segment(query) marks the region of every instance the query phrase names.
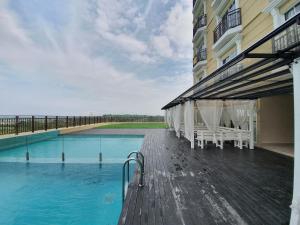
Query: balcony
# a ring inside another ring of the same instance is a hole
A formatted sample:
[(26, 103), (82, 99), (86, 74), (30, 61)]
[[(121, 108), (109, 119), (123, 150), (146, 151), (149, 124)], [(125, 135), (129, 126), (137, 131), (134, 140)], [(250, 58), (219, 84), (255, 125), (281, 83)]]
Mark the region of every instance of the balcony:
[[(272, 50), (274, 53), (288, 48), (293, 48), (294, 45), (300, 42), (300, 30), (299, 26), (295, 25), (293, 25), (284, 31), (279, 35), (273, 38), (272, 43)], [(299, 51), (299, 46), (298, 49)]]
[(206, 62), (207, 57), (207, 53), (206, 49), (199, 49), (196, 55), (194, 56), (193, 61), (193, 66), (195, 70), (196, 66), (198, 67), (198, 65), (200, 66), (205, 64)]
[(193, 31), (193, 37), (194, 37), (198, 30), (199, 29), (206, 26), (207, 22), (207, 19), (206, 14), (204, 15), (202, 15), (198, 17), (197, 21), (194, 26)]
[(233, 10), (224, 15), (223, 17), (217, 26), (214, 31), (214, 43), (216, 43), (226, 32), (232, 28), (236, 27), (240, 25), (241, 25), (241, 9), (239, 8), (235, 10)]

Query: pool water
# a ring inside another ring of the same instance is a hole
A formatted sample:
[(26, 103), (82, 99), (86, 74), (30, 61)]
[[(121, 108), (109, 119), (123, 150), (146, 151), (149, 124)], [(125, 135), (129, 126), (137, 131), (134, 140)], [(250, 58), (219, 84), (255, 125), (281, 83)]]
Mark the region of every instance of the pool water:
[[(11, 225), (116, 225), (118, 221), (122, 205), (122, 164), (119, 160), (125, 161), (127, 154), (131, 151), (140, 149), (143, 139), (141, 136), (104, 136), (93, 137), (87, 136), (86, 141), (84, 136), (66, 136), (65, 139), (65, 151), (70, 159), (82, 160), (86, 163), (77, 163), (73, 162), (69, 163), (48, 163), (39, 160), (58, 159), (61, 151), (57, 150), (62, 137), (59, 137), (55, 140), (44, 141), (29, 145), (31, 156), (29, 163), (20, 162), (24, 155), (24, 147), (7, 150), (0, 152), (0, 158), (10, 158), (11, 162), (0, 162), (0, 224)], [(97, 145), (94, 139), (102, 137), (102, 150), (109, 160), (105, 161), (101, 164), (97, 163), (90, 163), (85, 159), (91, 159), (98, 151)], [(130, 173), (133, 178), (134, 166), (132, 163)], [(38, 159), (38, 162), (31, 162), (33, 158)], [(17, 162), (12, 162), (14, 158)]]

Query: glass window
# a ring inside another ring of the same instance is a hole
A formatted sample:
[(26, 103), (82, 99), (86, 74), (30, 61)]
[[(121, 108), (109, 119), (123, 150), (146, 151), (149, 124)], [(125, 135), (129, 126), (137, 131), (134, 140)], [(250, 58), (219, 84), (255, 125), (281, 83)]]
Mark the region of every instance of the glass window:
[(295, 6), (296, 12), (296, 13), (300, 12), (300, 3), (299, 3)]
[(285, 16), (285, 20), (287, 20), (291, 18), (296, 15), (296, 14), (300, 12), (300, 3), (297, 4), (289, 10), (284, 14)]
[(223, 65), (224, 64), (228, 62), (232, 59), (237, 55), (237, 52), (235, 51), (233, 52), (228, 56), (222, 60)]

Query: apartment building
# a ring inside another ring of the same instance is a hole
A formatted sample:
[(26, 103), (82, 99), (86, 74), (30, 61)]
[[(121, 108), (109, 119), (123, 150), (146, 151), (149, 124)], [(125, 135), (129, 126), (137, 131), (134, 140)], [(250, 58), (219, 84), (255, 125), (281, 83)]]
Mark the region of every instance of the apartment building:
[[(300, 1), (296, 0), (208, 0), (194, 0), (193, 3), (193, 46), (194, 50), (193, 65), (194, 84), (211, 73), (247, 48), (300, 11)], [(281, 40), (278, 40), (273, 47), (279, 47)], [(238, 70), (242, 68), (242, 64), (240, 67), (235, 69)], [(272, 49), (272, 46), (265, 47)]]
[[(193, 47), (194, 51), (193, 64), (193, 78), (195, 84), (228, 62), (246, 49), (295, 15), (300, 11), (300, 0), (295, 0), (193, 0)], [(256, 137), (256, 145), (277, 151), (278, 150), (288, 154), (293, 154), (294, 133), (293, 106), (293, 95), (279, 95), (272, 97), (257, 99), (257, 114), (255, 119)], [(270, 42), (261, 47), (264, 52), (274, 52), (287, 47), (289, 41), (300, 37), (299, 28), (290, 30), (275, 38)], [(218, 79), (223, 79), (245, 68), (247, 64), (251, 64), (252, 60), (248, 59), (231, 67), (222, 73)], [(197, 114), (194, 119), (197, 120)]]

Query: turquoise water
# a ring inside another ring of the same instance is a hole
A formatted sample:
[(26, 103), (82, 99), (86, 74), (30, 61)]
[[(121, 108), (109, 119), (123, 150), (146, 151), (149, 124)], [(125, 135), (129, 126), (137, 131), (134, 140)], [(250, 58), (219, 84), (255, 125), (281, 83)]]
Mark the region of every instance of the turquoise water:
[[(45, 141), (39, 142), (15, 148), (0, 151), (0, 162), (26, 162), (26, 152), (28, 148), (30, 158), (30, 162), (49, 163), (54, 163), (61, 162), (62, 153), (64, 150), (65, 156), (65, 163), (99, 163), (99, 154), (101, 151), (103, 163), (122, 163), (124, 160), (131, 151), (139, 151), (143, 141), (143, 136), (135, 135), (72, 135), (66, 135)], [(30, 139), (28, 141), (30, 144)]]
[[(124, 161), (130, 151), (139, 150), (143, 141), (143, 137), (139, 136), (101, 136), (103, 156), (106, 155), (108, 164), (104, 159), (102, 164), (88, 162), (98, 153), (100, 147), (95, 139), (101, 137), (89, 136), (86, 138), (83, 136), (68, 136), (64, 138), (66, 157), (66, 162), (68, 162), (67, 155), (71, 159), (84, 161), (84, 163), (53, 163), (60, 158), (61, 149), (58, 150), (61, 143), (61, 137), (52, 140), (40, 142), (29, 145), (29, 150), (31, 155), (30, 163), (26, 163), (20, 162), (24, 156), (24, 147), (1, 151), (0, 158), (10, 159), (11, 161), (16, 160), (16, 162), (0, 162), (0, 224), (7, 225), (113, 225), (117, 224), (122, 204), (122, 168), (123, 164), (118, 162), (120, 160)], [(43, 160), (51, 159), (55, 161), (46, 164)], [(132, 177), (135, 165), (131, 164), (131, 177)], [(40, 162), (31, 163), (35, 159)]]

